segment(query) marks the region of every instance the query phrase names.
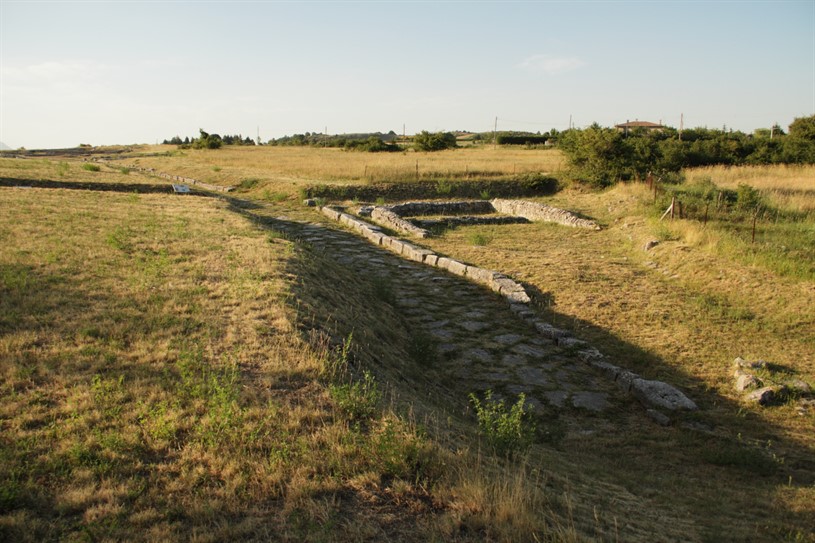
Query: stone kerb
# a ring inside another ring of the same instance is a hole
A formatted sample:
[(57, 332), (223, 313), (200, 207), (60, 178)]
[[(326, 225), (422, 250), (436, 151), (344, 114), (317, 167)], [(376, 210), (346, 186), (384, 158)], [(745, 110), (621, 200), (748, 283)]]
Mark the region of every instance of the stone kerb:
[[(672, 412), (697, 410), (697, 405), (678, 389), (664, 382), (645, 379), (635, 373), (610, 363), (603, 354), (586, 342), (573, 337), (568, 331), (557, 328), (539, 319), (534, 311), (526, 306), (531, 300), (521, 285), (501, 273), (469, 265), (447, 257), (441, 257), (430, 251), (381, 233), (377, 227), (353, 216), (325, 205), (319, 211), (333, 220), (340, 222), (359, 232), (370, 241), (406, 258), (429, 266), (438, 267), (487, 287), (503, 296), (509, 301), (514, 312), (537, 329), (542, 336), (567, 349), (574, 349), (578, 358), (618, 385), (623, 391), (633, 396), (648, 408), (655, 408)], [(670, 419), (660, 412), (653, 409), (648, 409), (649, 416), (660, 424), (670, 424)]]
[(425, 238), (429, 236), (429, 232), (414, 225), (400, 216), (389, 208), (382, 206), (376, 206), (371, 211), (371, 218), (376, 222), (390, 228), (407, 233), (420, 238)]
[(509, 302), (528, 304), (531, 300), (522, 286), (516, 282), (500, 273), (468, 265), (453, 259), (439, 256), (430, 250), (418, 247), (408, 242), (387, 235), (381, 232), (378, 227), (351, 215), (329, 206), (323, 206), (320, 210), (324, 215), (359, 232), (372, 243), (383, 247), (407, 259), (427, 265), (444, 269), (451, 273), (460, 276), (487, 287), (505, 297)]
[(497, 212), (525, 218), (531, 221), (538, 221), (553, 222), (564, 225), (574, 227), (595, 230), (600, 230), (600, 226), (594, 221), (580, 218), (574, 214), (565, 210), (534, 202), (519, 200), (494, 199), (490, 202)]

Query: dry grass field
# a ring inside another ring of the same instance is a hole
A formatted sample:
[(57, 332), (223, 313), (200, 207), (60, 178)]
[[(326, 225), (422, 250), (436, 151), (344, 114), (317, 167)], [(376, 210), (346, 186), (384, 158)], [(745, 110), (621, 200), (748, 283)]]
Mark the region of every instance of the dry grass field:
[(304, 186), (323, 183), (350, 184), (409, 182), (417, 178), (417, 163), (419, 178), (423, 180), (450, 179), (502, 179), (533, 172), (555, 172), (563, 166), (563, 156), (556, 150), (535, 150), (482, 147), (470, 147), (433, 153), (423, 153), (408, 151), (401, 153), (372, 153), (348, 151), (334, 148), (290, 147), (234, 147), (220, 149), (215, 153), (204, 150), (176, 150), (175, 146), (152, 146), (141, 149), (122, 161), (173, 173), (224, 186), (246, 186), (247, 180), (251, 180), (252, 194), (262, 198), (296, 196)]
[[(411, 182), (419, 159), (420, 175), (430, 179), (506, 179), (529, 172), (556, 172), (564, 161), (556, 150), (468, 148), (433, 154), (376, 155), (310, 148), (239, 148), (180, 152), (151, 145), (93, 171), (74, 159), (0, 159), (0, 539), (27, 540), (542, 541), (815, 541), (815, 409), (794, 397), (767, 408), (746, 402), (733, 388), (731, 361), (736, 357), (772, 362), (762, 377), (771, 382), (796, 378), (815, 386), (815, 224), (812, 168), (715, 168), (685, 172), (689, 184), (705, 181), (735, 191), (741, 183), (756, 187), (779, 213), (763, 218), (754, 244), (744, 218), (721, 214), (703, 226), (698, 217), (659, 221), (667, 191), (656, 204), (645, 186), (623, 184), (598, 193), (574, 186), (541, 201), (573, 210), (602, 223), (599, 233), (545, 224), (457, 227), (421, 242), (440, 253), (511, 275), (531, 288), (535, 306), (554, 324), (590, 341), (620, 366), (681, 386), (701, 407), (672, 426), (643, 425), (641, 414), (622, 412), (612, 427), (539, 444), (511, 462), (480, 451), (475, 423), (443, 405), (428, 405), (387, 367), (403, 367), (396, 345), (377, 351), (382, 379), (361, 392), (329, 377), (344, 365), (345, 356), (322, 336), (302, 332), (307, 307), (340, 298), (357, 328), (386, 328), (399, 339), (411, 334), (401, 322), (372, 302), (373, 284), (348, 272), (340, 263), (276, 232), (262, 218), (281, 216), (320, 222), (322, 217), (299, 204), (299, 189), (313, 183)], [(227, 199), (136, 193), (133, 186), (168, 183), (123, 167), (127, 163), (227, 186), (242, 186), (238, 196), (263, 201), (259, 211)], [(72, 189), (98, 183), (100, 191), (10, 187), (45, 179)], [(648, 252), (642, 246), (651, 239), (661, 242)]]

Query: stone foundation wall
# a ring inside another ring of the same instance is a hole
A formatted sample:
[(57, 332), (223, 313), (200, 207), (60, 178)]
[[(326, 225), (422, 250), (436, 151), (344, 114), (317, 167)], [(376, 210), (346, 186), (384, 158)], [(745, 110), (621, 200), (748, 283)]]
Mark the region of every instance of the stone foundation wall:
[(321, 208), (321, 212), (328, 217), (349, 227), (361, 234), (372, 243), (379, 245), (408, 259), (431, 266), (444, 269), (453, 274), (465, 277), (474, 282), (483, 285), (500, 294), (513, 303), (528, 303), (530, 299), (524, 288), (519, 284), (501, 273), (468, 265), (447, 257), (441, 257), (429, 250), (418, 247), (410, 243), (384, 234), (379, 227), (370, 224), (358, 218), (332, 207), (328, 206)]
[(500, 213), (527, 218), (531, 221), (538, 221), (553, 222), (573, 227), (600, 230), (600, 226), (595, 221), (580, 218), (571, 212), (539, 203), (520, 200), (493, 199), (491, 202), (495, 210)]
[(495, 212), (494, 206), (489, 201), (479, 200), (473, 201), (422, 202), (409, 202), (388, 206), (386, 207), (401, 217), (408, 217), (424, 215), (450, 215), (473, 214), (489, 214)]
[(429, 232), (419, 227), (404, 219), (398, 214), (387, 207), (377, 206), (372, 209), (371, 214), (371, 218), (376, 222), (383, 225), (388, 228), (404, 232), (416, 237), (421, 238), (429, 237)]
[[(371, 208), (370, 217), (376, 222), (388, 228), (403, 232), (419, 238), (425, 238), (431, 236), (426, 228), (439, 224), (499, 224), (516, 223), (522, 220), (531, 221), (553, 222), (572, 227), (600, 230), (600, 226), (592, 220), (583, 219), (568, 211), (543, 204), (519, 200), (495, 199), (491, 201), (476, 200), (470, 201), (425, 202), (409, 202), (388, 206), (378, 206)], [(405, 217), (428, 215), (490, 214), (496, 212), (504, 214), (507, 218), (485, 218), (481, 220), (471, 217), (464, 219), (440, 219), (432, 221), (407, 221)]]

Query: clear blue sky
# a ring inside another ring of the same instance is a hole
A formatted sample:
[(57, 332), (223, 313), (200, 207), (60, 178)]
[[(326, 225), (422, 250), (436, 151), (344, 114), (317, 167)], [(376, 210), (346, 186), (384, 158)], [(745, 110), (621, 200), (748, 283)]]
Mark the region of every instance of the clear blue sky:
[(815, 0), (740, 2), (599, 1), (587, 2), (266, 2), (140, 1), (52, 2), (0, 0), (0, 140), (12, 148), (144, 143), (206, 131), (255, 137), (259, 126), (262, 140), (302, 132), (402, 131), (403, 123), (409, 134), (424, 130), (491, 130), (496, 116), (499, 129), (543, 131), (567, 128), (571, 116), (577, 128), (596, 122), (606, 125), (637, 119), (678, 126), (683, 112), (685, 127), (703, 126), (750, 131), (815, 113)]

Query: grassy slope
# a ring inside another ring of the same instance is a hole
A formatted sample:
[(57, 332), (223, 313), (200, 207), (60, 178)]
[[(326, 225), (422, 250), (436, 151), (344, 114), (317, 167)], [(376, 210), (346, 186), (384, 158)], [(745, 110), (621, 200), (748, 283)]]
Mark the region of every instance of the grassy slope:
[[(655, 229), (635, 190), (620, 188), (601, 195), (567, 192), (555, 198), (559, 203), (603, 220), (610, 228), (592, 234), (544, 225), (460, 228), (431, 243), (443, 253), (513, 274), (537, 287), (551, 319), (593, 341), (622, 365), (684, 385), (704, 407), (701, 422), (714, 428), (713, 436), (676, 428), (639, 427), (635, 419), (622, 421), (614, 431), (533, 450), (529, 463), (548, 470), (541, 482), (525, 467), (481, 468), (462, 448), (456, 457), (447, 457), (473, 430), (458, 426), (437, 433), (457, 435), (454, 446), (427, 444), (404, 418), (389, 413), (371, 422), (372, 436), (386, 436), (387, 419), (398, 425), (405, 448), (420, 443), (428, 459), (443, 458), (447, 468), (416, 487), (411, 472), (399, 471), (393, 485), (380, 455), (363, 445), (373, 438), (353, 433), (318, 377), (327, 354), (292, 333), (308, 302), (339, 295), (371, 329), (384, 326), (406, 333), (358, 297), (367, 289), (345, 276), (346, 293), (336, 293), (324, 272), (343, 277), (329, 260), (259, 230), (211, 201), (185, 200), (182, 208), (173, 197), (63, 193), (3, 189), (4, 207), (15, 211), (2, 224), (3, 305), (0, 344), (5, 362), (2, 415), (4, 463), (9, 472), (2, 526), (41, 537), (129, 534), (141, 524), (154, 526), (156, 539), (194, 532), (202, 537), (304, 537), (407, 537), (469, 537), (521, 538), (535, 529), (541, 535), (554, 519), (556, 540), (601, 533), (612, 539), (619, 522), (628, 538), (649, 541), (666, 521), (657, 511), (677, 510), (667, 539), (745, 540), (812, 539), (813, 415), (799, 416), (791, 404), (763, 411), (741, 405), (730, 390), (729, 363), (734, 356), (764, 357), (787, 365), (812, 382), (811, 285), (747, 267), (691, 240), (667, 241), (646, 255), (640, 247)], [(261, 164), (229, 173), (237, 178), (257, 175)], [(174, 169), (178, 157), (168, 157), (157, 169), (191, 175)], [(470, 246), (472, 231), (489, 239), (487, 247)], [(96, 330), (98, 322), (110, 323), (111, 330)], [(509, 173), (509, 161), (493, 167)], [(259, 438), (250, 428), (267, 428)], [(88, 291), (90, 281), (105, 287)]]
[(396, 537), (407, 530), (423, 533), (428, 499), (417, 485), (424, 479), (412, 477), (393, 494), (401, 500), (376, 503), (380, 477), (403, 467), (383, 464), (381, 451), (372, 447), (387, 426), (387, 446), (434, 450), (393, 414), (371, 419), (366, 436), (350, 428), (345, 416), (335, 408), (319, 376), (328, 353), (293, 334), (291, 309), (285, 303), (291, 269), (297, 267), (298, 251), (291, 242), (273, 238), (215, 200), (90, 192), (3, 189), (0, 262), (0, 354), (3, 381), (0, 405), (0, 533), (7, 540), (105, 539), (194, 540), (334, 538)]
[[(368, 330), (384, 329), (397, 339), (408, 336), (397, 318), (365, 300), (371, 289), (324, 255), (286, 239), (222, 200), (165, 195), (49, 189), (3, 188), (0, 238), (0, 539), (23, 541), (58, 540), (416, 540), (516, 540), (535, 532), (540, 538), (574, 539), (568, 519), (550, 513), (550, 503), (525, 466), (499, 465), (468, 450), (475, 437), (471, 424), (428, 433), (402, 407), (411, 404), (412, 390), (400, 391), (391, 407), (358, 414), (374, 405), (338, 382), (327, 381), (326, 369), (343, 365), (333, 345), (353, 327), (366, 345)], [(387, 346), (359, 357), (385, 359), (395, 368), (400, 353)], [(55, 164), (43, 161), (30, 171), (30, 179), (47, 178)], [(99, 172), (76, 175), (79, 182), (101, 182)], [(355, 317), (326, 315), (345, 303)], [(151, 181), (131, 172), (127, 182)], [(384, 381), (373, 388), (389, 392)]]
[[(815, 462), (815, 413), (811, 410), (800, 416), (795, 402), (768, 409), (743, 404), (732, 387), (730, 362), (737, 356), (771, 361), (802, 380), (815, 384), (815, 291), (810, 280), (781, 276), (765, 268), (745, 265), (731, 253), (721, 254), (714, 245), (685, 240), (683, 234), (694, 230), (682, 220), (667, 227), (653, 219), (648, 196), (643, 188), (619, 186), (602, 194), (565, 191), (548, 202), (598, 218), (607, 227), (597, 234), (544, 224), (459, 228), (427, 243), (431, 248), (482, 266), (510, 273), (538, 290), (538, 300), (552, 321), (585, 337), (622, 365), (648, 376), (683, 385), (702, 406), (700, 421), (714, 430), (709, 438), (679, 429), (654, 436), (650, 429), (631, 428), (626, 435), (604, 442), (588, 440), (575, 453), (596, 469), (614, 471), (637, 495), (660, 495), (659, 499), (687, 505), (708, 539), (815, 537), (810, 530), (796, 531), (815, 520)], [(666, 227), (676, 231), (647, 254), (642, 245)], [(468, 242), (479, 235), (490, 243), (478, 247)], [(772, 468), (765, 470), (761, 464), (770, 457)]]

